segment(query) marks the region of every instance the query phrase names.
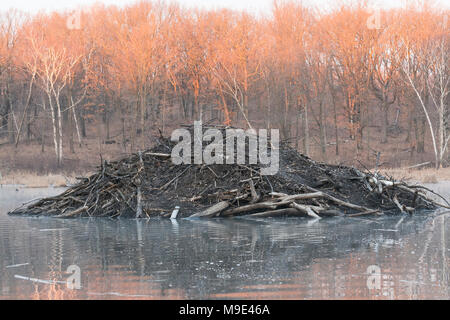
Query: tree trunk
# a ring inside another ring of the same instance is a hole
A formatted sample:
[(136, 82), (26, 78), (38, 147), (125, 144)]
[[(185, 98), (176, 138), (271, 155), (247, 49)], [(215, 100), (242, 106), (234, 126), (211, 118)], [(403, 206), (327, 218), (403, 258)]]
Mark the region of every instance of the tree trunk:
[(308, 157), (310, 152), (309, 147), (309, 131), (308, 114), (308, 110), (306, 102), (304, 105), (303, 121), (304, 139), (303, 141), (304, 153)]
[(405, 139), (405, 142), (408, 143), (411, 141), (411, 133), (413, 128), (413, 124), (415, 115), (414, 116), (415, 112), (416, 111), (412, 111), (408, 116), (408, 120), (407, 135)]
[(335, 138), (335, 144), (336, 142), (335, 149), (335, 153), (337, 157), (339, 154), (339, 145), (338, 128), (337, 115), (336, 104), (336, 100), (335, 93), (333, 88), (330, 88), (330, 91), (333, 108), (334, 124)]
[(319, 118), (320, 124), (319, 122), (320, 132), (320, 140), (321, 148), (323, 159), (325, 159), (326, 153), (326, 143), (327, 145), (326, 138), (326, 134), (325, 117), (324, 106), (323, 101), (320, 101), (319, 112)]
[(424, 145), (425, 135), (425, 119), (422, 117), (416, 116), (413, 121), (414, 123), (414, 129), (416, 144), (416, 151), (418, 154), (426, 152), (425, 151)]
[(298, 151), (299, 149), (299, 142), (300, 128), (299, 121), (301, 117), (301, 112), (300, 107), (298, 113), (295, 118), (296, 120), (296, 125), (295, 142), (295, 150)]
[[(270, 88), (268, 82), (266, 82), (267, 101), (267, 107), (266, 124), (266, 129), (269, 130), (271, 126), (271, 97)], [(298, 119), (297, 120), (298, 122)]]
[(8, 132), (9, 133), (8, 135), (9, 139), (8, 139), (11, 144), (14, 144), (15, 140), (15, 123), (14, 114), (12, 108), (8, 108), (10, 111), (10, 115), (8, 119), (9, 119)]
[(384, 144), (388, 142), (388, 133), (389, 121), (388, 116), (389, 118), (388, 112), (388, 108), (386, 102), (384, 102), (382, 108), (383, 115), (382, 138), (381, 143), (383, 143)]
[(146, 103), (147, 105), (146, 96), (146, 86), (144, 85), (141, 89), (139, 95), (139, 99), (140, 119), (140, 129), (137, 133), (139, 137), (139, 135), (144, 135), (145, 127)]
[[(136, 143), (137, 131), (139, 129), (135, 129), (133, 128), (132, 127), (131, 134), (130, 140), (131, 138), (130, 145), (130, 152), (133, 152)], [(139, 104), (139, 100), (135, 105), (135, 111), (136, 119), (135, 117), (136, 122), (134, 123), (138, 123)]]
[(15, 125), (14, 112), (11, 101), (9, 95), (9, 90), (7, 87), (6, 94), (6, 111), (8, 123), (7, 129), (8, 127), (8, 139), (11, 144), (15, 144)]
[(52, 98), (50, 94), (48, 94), (49, 103), (49, 107), (51, 114), (52, 125), (53, 131), (53, 138), (55, 153), (58, 163), (59, 163), (58, 143), (57, 134), (57, 126), (56, 121), (55, 112), (52, 101)]
[(55, 98), (57, 105), (58, 126), (59, 149), (58, 156), (58, 166), (61, 166), (62, 164), (63, 152), (63, 140), (62, 123), (62, 119), (61, 108), (59, 98), (59, 96), (56, 96)]
[(122, 145), (124, 150), (126, 151), (126, 141), (125, 124), (125, 118), (123, 114), (121, 118), (122, 128)]
[(81, 110), (80, 115), (80, 119), (81, 135), (84, 139), (85, 138), (87, 137), (86, 122), (86, 120), (84, 116), (84, 112), (85, 111)]
[(71, 110), (68, 110), (69, 124), (69, 128), (70, 132), (69, 141), (70, 152), (73, 154), (75, 153), (74, 144), (74, 137), (73, 139), (74, 133), (74, 122), (72, 114), (70, 111)]
[(75, 110), (75, 108), (72, 108), (72, 113), (76, 130), (79, 145), (80, 149), (82, 146), (82, 142), (81, 138), (80, 131), (78, 123), (77, 116)]

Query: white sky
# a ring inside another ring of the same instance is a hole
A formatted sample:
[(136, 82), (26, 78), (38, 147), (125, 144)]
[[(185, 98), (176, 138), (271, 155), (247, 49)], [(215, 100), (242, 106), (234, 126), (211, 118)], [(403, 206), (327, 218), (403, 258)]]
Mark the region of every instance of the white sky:
[[(94, 4), (95, 2), (99, 2), (107, 4), (123, 5), (135, 2), (135, 0), (14, 0), (10, 1), (6, 0), (0, 0), (0, 11), (6, 10), (10, 8), (15, 8), (32, 13), (42, 10), (50, 11), (57, 10), (73, 9), (81, 6)], [(253, 12), (267, 12), (271, 9), (272, 0), (169, 0), (168, 2), (174, 1), (189, 6), (196, 6), (209, 8), (224, 7), (235, 9), (246, 9)], [(379, 6), (385, 8), (400, 6), (406, 0), (371, 0)], [(319, 7), (326, 7), (336, 2), (336, 0), (303, 0), (303, 3), (307, 3), (315, 5)], [(450, 0), (435, 0), (436, 4), (450, 9)]]

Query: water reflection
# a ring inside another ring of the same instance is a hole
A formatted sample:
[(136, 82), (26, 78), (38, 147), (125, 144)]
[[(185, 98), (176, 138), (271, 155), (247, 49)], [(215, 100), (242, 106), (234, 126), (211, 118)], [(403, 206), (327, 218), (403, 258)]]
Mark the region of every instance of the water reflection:
[[(63, 220), (59, 219), (8, 217), (5, 211), (35, 196), (28, 191), (19, 191), (14, 201), (4, 190), (0, 191), (0, 299), (174, 299), (224, 298), (305, 299), (389, 299), (393, 298), (410, 299), (448, 299), (450, 295), (448, 270), (450, 241), (448, 231), (450, 215), (379, 218), (341, 218), (313, 221), (305, 219), (237, 220), (125, 220), (91, 219)], [(64, 282), (69, 275), (66, 271), (69, 265), (78, 265), (81, 269), (81, 290), (69, 290)], [(367, 268), (373, 264), (381, 269), (378, 286), (369, 290)]]

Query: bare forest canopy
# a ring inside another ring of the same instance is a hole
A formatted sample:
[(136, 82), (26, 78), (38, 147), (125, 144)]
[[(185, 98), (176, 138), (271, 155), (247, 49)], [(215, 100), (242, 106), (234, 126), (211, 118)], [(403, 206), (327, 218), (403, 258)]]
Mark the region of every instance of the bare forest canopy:
[(123, 8), (95, 5), (76, 12), (37, 14), (30, 16), (11, 10), (0, 14), (0, 146), (13, 145), (19, 149), (25, 142), (34, 141), (43, 146), (49, 144), (59, 166), (63, 164), (63, 151), (74, 153), (83, 148), (91, 127), (100, 128), (96, 133), (101, 143), (118, 142), (126, 153), (142, 150), (150, 144), (147, 138), (159, 130), (166, 134), (179, 124), (201, 119), (223, 124), (259, 128), (279, 128), (283, 139), (306, 155), (310, 155), (313, 144), (324, 156), (329, 146), (337, 156), (345, 140), (351, 141), (355, 152), (371, 148), (366, 139), (373, 128), (377, 128), (381, 147), (403, 131), (411, 152), (423, 153), (426, 146), (436, 167), (448, 164), (449, 121), (449, 10), (433, 7), (425, 1), (422, 5), (373, 12), (364, 2), (345, 3), (325, 13), (301, 5), (299, 1), (275, 1), (271, 13), (265, 17), (225, 9), (217, 10), (186, 9), (176, 4), (142, 1)]

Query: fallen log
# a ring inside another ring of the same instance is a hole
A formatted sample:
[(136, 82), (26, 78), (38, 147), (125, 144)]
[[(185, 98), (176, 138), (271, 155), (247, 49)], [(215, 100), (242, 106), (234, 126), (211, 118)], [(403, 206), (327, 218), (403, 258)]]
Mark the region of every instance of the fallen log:
[(263, 209), (276, 209), (279, 205), (273, 202), (259, 202), (261, 203), (249, 204), (251, 205), (242, 206), (224, 211), (224, 212), (220, 215), (224, 217), (231, 216), (235, 216), (243, 213), (250, 212), (254, 210)]
[(70, 212), (63, 214), (57, 216), (60, 218), (67, 218), (75, 216), (86, 211), (87, 211), (88, 207), (84, 206), (82, 207), (77, 209)]
[(406, 169), (410, 169), (419, 168), (425, 166), (433, 164), (430, 162), (424, 162), (426, 163), (422, 163), (410, 166), (405, 168)]
[(276, 217), (288, 215), (302, 216), (306, 216), (306, 214), (304, 214), (300, 211), (294, 208), (283, 208), (285, 209), (271, 210), (249, 214), (248, 217)]
[(196, 214), (194, 214), (189, 217), (194, 218), (202, 217), (203, 218), (212, 217), (218, 214), (224, 210), (229, 207), (229, 202), (225, 201), (222, 201), (203, 211)]
[(307, 214), (309, 216), (316, 219), (321, 219), (320, 216), (318, 216), (310, 206), (302, 205), (298, 204), (294, 202), (290, 204), (291, 207), (296, 209)]
[(381, 215), (383, 214), (379, 211), (381, 210), (368, 210), (370, 211), (366, 211), (358, 213), (352, 214), (348, 214), (347, 217), (357, 217), (371, 215)]

